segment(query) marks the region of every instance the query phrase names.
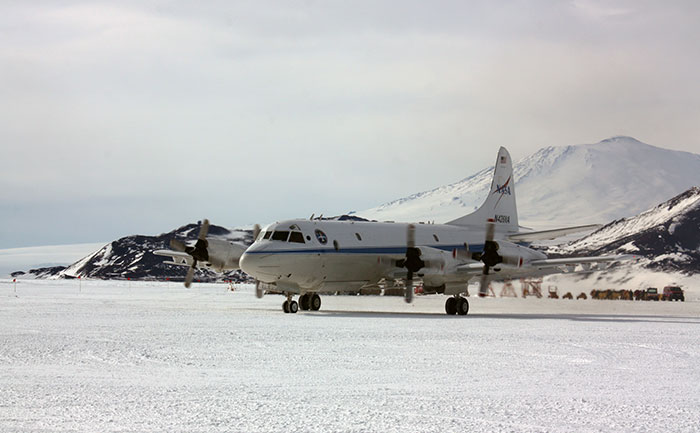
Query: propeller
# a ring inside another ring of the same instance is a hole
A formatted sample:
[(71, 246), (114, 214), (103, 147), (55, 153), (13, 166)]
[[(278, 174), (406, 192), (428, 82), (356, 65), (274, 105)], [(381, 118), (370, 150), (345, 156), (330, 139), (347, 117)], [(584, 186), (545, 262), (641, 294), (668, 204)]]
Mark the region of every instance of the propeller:
[[(263, 296), (263, 290), (261, 286), (261, 284), (259, 280), (255, 279), (255, 294), (257, 298), (262, 298)], [(259, 224), (255, 224), (253, 230), (253, 242), (257, 241), (259, 235), (261, 230), (261, 226)]]
[(425, 266), (425, 262), (420, 257), (420, 250), (415, 247), (415, 225), (409, 224), (407, 227), (407, 240), (406, 257), (403, 261), (403, 266), (408, 270), (405, 284), (404, 299), (406, 303), (411, 303), (413, 299), (413, 274)]
[(175, 239), (171, 239), (169, 243), (170, 247), (175, 251), (184, 252), (190, 255), (193, 260), (191, 265), (186, 275), (184, 284), (186, 288), (190, 287), (192, 282), (196, 266), (198, 261), (209, 261), (208, 249), (208, 242), (206, 238), (210, 225), (208, 220), (204, 219), (200, 227), (197, 241), (194, 246), (188, 246), (182, 241)]
[(484, 297), (488, 295), (488, 277), (490, 268), (502, 262), (503, 258), (498, 254), (499, 246), (494, 240), (495, 226), (495, 220), (491, 218), (487, 220), (486, 233), (483, 252), (481, 256), (481, 260), (484, 264), (483, 270), (480, 282), (479, 296)]

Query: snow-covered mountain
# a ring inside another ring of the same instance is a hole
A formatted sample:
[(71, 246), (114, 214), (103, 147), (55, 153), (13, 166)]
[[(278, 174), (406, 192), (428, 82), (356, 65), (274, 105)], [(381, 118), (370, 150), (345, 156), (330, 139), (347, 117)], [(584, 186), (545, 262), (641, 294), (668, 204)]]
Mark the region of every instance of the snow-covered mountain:
[[(514, 166), (514, 173), (520, 224), (540, 229), (569, 225), (606, 222), (639, 213), (700, 183), (700, 155), (691, 153), (664, 149), (648, 145), (630, 137), (614, 137), (597, 143), (544, 148), (516, 162)], [(356, 214), (363, 217), (378, 220), (446, 222), (472, 212), (484, 201), (491, 181), (493, 167), (489, 167), (456, 183), (412, 195)]]
[[(165, 257), (153, 255), (153, 250), (168, 248), (169, 241), (174, 238), (184, 241), (195, 241), (199, 232), (199, 224), (193, 224), (183, 226), (172, 231), (155, 236), (136, 235), (124, 237), (114, 241), (67, 267), (42, 268), (30, 270), (26, 276), (37, 278), (73, 278), (79, 276), (83, 278), (112, 279), (169, 279), (175, 281), (183, 281), (187, 271), (187, 267), (165, 264)], [(232, 230), (216, 225), (210, 225), (208, 236), (224, 240), (242, 242), (248, 244), (252, 243), (252, 230)], [(236, 281), (248, 280), (247, 276), (240, 271), (233, 271), (223, 275), (201, 268), (195, 275), (196, 280), (209, 281), (230, 279)], [(17, 271), (13, 276), (22, 276)]]
[(632, 254), (640, 257), (640, 264), (646, 268), (665, 271), (679, 271), (686, 274), (700, 274), (700, 188), (695, 187), (634, 217), (617, 220), (582, 238), (564, 246), (551, 248), (548, 252), (566, 256), (577, 255), (597, 255), (614, 253), (621, 254)]

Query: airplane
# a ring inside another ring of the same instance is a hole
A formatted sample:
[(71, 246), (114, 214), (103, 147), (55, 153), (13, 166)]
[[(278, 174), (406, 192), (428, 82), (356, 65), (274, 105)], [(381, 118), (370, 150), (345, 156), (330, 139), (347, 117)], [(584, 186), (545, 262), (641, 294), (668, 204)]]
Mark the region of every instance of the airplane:
[(587, 225), (540, 231), (521, 231), (518, 221), (511, 156), (502, 146), (498, 152), (489, 193), (482, 206), (474, 212), (443, 224), (425, 223), (403, 223), (350, 220), (296, 219), (273, 223), (263, 228), (255, 227), (253, 244), (248, 247), (232, 244), (227, 247), (206, 238), (209, 221), (204, 220), (196, 245), (188, 247), (178, 241), (170, 244), (177, 251), (159, 250), (154, 253), (173, 257), (173, 262), (190, 266), (185, 284), (189, 288), (195, 266), (203, 263), (220, 270), (239, 268), (256, 280), (256, 296), (262, 297), (265, 286), (286, 296), (282, 308), (285, 313), (295, 313), (299, 310), (319, 310), (321, 306), (320, 292), (357, 291), (366, 287), (403, 287), (405, 302), (413, 302), (415, 278), (421, 279), (425, 292), (446, 294), (445, 311), (448, 315), (465, 315), (469, 312), (468, 287), (470, 281), (479, 280), (479, 296), (487, 296), (490, 282), (560, 273), (587, 272), (605, 269), (615, 262), (627, 260), (632, 256), (615, 255), (575, 258), (548, 258), (544, 253), (529, 247), (531, 241), (553, 239), (569, 234), (596, 229), (601, 225)]

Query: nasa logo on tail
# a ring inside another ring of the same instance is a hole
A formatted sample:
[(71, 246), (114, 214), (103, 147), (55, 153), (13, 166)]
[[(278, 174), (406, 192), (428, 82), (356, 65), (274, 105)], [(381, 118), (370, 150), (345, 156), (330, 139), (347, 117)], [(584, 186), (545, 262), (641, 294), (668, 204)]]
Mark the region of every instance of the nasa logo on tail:
[(497, 185), (497, 187), (495, 191), (493, 192), (498, 193), (500, 193), (501, 195), (508, 194), (506, 195), (511, 195), (511, 191), (510, 188), (507, 183), (502, 186)]
[(496, 189), (492, 192), (495, 193), (500, 193), (501, 195), (508, 194), (506, 195), (511, 195), (511, 191), (509, 183), (510, 183), (512, 176), (507, 179), (507, 181), (502, 185), (500, 185), (496, 184)]

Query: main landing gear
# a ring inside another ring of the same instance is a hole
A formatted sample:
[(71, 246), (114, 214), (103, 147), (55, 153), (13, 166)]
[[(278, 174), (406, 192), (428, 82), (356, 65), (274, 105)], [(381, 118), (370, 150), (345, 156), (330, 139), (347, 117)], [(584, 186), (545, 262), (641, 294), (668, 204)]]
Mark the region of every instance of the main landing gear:
[(467, 299), (458, 295), (453, 297), (448, 298), (445, 303), (445, 310), (448, 315), (456, 315), (454, 314), (462, 315), (466, 315), (469, 310), (469, 304)]
[(305, 311), (310, 310), (316, 311), (320, 309), (321, 305), (321, 299), (319, 295), (315, 293), (307, 293), (300, 296), (298, 303), (293, 300), (293, 295), (289, 294), (287, 296), (287, 300), (283, 304), (282, 308), (285, 313), (296, 313), (300, 308)]

